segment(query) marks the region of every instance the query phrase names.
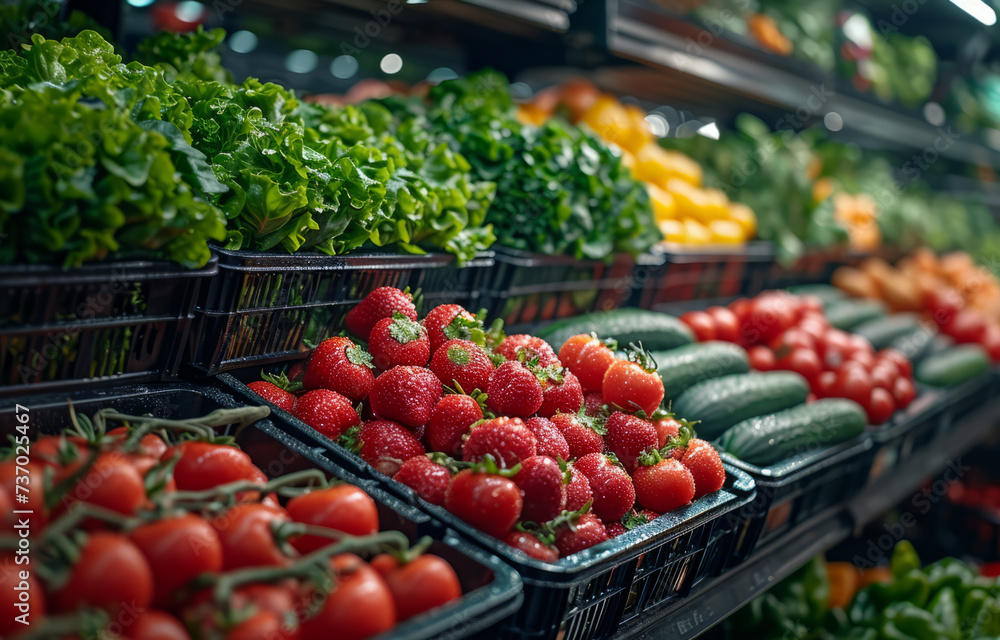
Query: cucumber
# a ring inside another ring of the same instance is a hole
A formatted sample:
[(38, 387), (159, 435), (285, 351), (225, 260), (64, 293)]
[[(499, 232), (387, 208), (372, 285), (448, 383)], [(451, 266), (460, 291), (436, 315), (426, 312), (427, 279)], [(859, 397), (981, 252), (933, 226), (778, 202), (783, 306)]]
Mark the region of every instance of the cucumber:
[(722, 435), (727, 429), (741, 421), (760, 415), (780, 411), (804, 402), (810, 390), (807, 381), (797, 373), (781, 371), (776, 372), (737, 374), (699, 382), (685, 391), (672, 402), (671, 409), (678, 417), (701, 421), (695, 428), (700, 437), (709, 441)]
[(657, 363), (659, 373), (663, 381), (667, 399), (675, 398), (690, 387), (699, 382), (727, 375), (749, 372), (747, 352), (736, 344), (719, 341), (710, 341), (682, 346), (668, 351), (653, 352), (653, 356)]
[(866, 424), (866, 415), (861, 406), (852, 400), (829, 398), (771, 414), (745, 420), (729, 429), (718, 442), (721, 448), (745, 462), (760, 466), (768, 465), (807, 451), (830, 446), (854, 438), (863, 432)]
[(914, 313), (899, 313), (867, 321), (853, 328), (852, 332), (867, 339), (876, 350), (886, 348), (896, 339), (920, 327), (920, 317)]
[(929, 355), (932, 349), (936, 333), (934, 330), (918, 327), (905, 334), (898, 337), (891, 342), (889, 347), (897, 350), (903, 353), (911, 362), (916, 363), (920, 362), (925, 356)]
[(574, 335), (596, 333), (599, 338), (615, 338), (623, 349), (631, 342), (638, 344), (640, 341), (647, 350), (665, 350), (692, 343), (693, 335), (689, 328), (676, 317), (666, 314), (638, 309), (622, 309), (614, 311), (595, 313), (559, 320), (535, 332), (537, 336), (543, 338), (558, 352), (565, 341)]
[(799, 296), (809, 295), (817, 297), (825, 304), (844, 299), (846, 295), (842, 290), (834, 286), (826, 284), (808, 284), (788, 287), (788, 292)]
[(849, 330), (868, 321), (885, 316), (885, 307), (880, 303), (867, 300), (843, 300), (831, 304), (825, 307), (824, 312), (828, 321), (835, 327), (844, 330)]
[(914, 375), (919, 382), (932, 386), (939, 387), (953, 386), (982, 374), (989, 369), (989, 360), (985, 351), (977, 345), (967, 344), (954, 347), (946, 351), (928, 356), (917, 366)]

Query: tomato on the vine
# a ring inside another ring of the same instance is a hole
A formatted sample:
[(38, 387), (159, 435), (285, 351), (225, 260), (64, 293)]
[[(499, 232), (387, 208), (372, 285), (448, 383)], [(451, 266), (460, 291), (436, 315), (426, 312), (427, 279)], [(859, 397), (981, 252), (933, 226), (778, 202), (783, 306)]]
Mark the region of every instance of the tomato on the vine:
[(123, 637), (132, 640), (191, 640), (189, 633), (182, 623), (171, 614), (155, 609), (148, 609), (139, 614), (132, 623), (124, 626), (123, 631)]
[(776, 365), (776, 359), (774, 353), (769, 347), (760, 345), (751, 347), (747, 350), (750, 367), (758, 371), (770, 371), (774, 369)]
[(361, 640), (388, 630), (395, 626), (397, 618), (392, 594), (382, 578), (371, 566), (360, 558), (350, 554), (334, 556), (331, 563), (336, 573), (336, 587), (328, 596), (320, 611), (313, 617), (304, 621), (300, 629), (299, 640), (329, 640), (333, 629), (338, 640)]
[(154, 586), (151, 568), (140, 549), (124, 535), (107, 531), (97, 531), (90, 534), (80, 549), (78, 559), (69, 571), (69, 577), (57, 589), (48, 594), (48, 603), (52, 611), (69, 612), (85, 607), (95, 608), (107, 612), (112, 619), (116, 619), (125, 606), (141, 611), (149, 607), (153, 597)]
[(748, 312), (743, 328), (743, 336), (754, 343), (766, 343), (792, 326), (796, 320), (796, 310), (792, 303), (792, 296), (771, 292), (765, 292), (755, 298)]
[[(296, 497), (289, 501), (286, 508), (293, 521), (325, 527), (352, 535), (359, 536), (374, 534), (379, 530), (379, 517), (375, 501), (362, 490), (349, 484), (341, 484), (329, 488), (313, 491)], [(308, 553), (331, 543), (331, 539), (308, 535), (290, 540), (291, 544), (301, 553)]]
[(197, 441), (187, 441), (167, 450), (162, 456), (162, 460), (169, 460), (178, 453), (180, 457), (174, 469), (174, 477), (180, 491), (200, 491), (242, 480), (259, 481), (260, 471), (251, 461), (249, 455), (233, 446)]
[(706, 309), (706, 313), (710, 316), (714, 323), (716, 336), (715, 339), (739, 344), (741, 339), (740, 332), (740, 322), (737, 316), (733, 311), (726, 307), (720, 306), (713, 306)]
[(898, 369), (893, 362), (885, 360), (877, 360), (871, 369), (870, 374), (873, 386), (892, 392), (896, 380), (899, 376)]
[(175, 595), (193, 579), (203, 573), (220, 571), (223, 566), (223, 555), (222, 546), (216, 531), (200, 516), (190, 514), (182, 516), (169, 517), (142, 525), (131, 532), (129, 538), (139, 547), (152, 569), (155, 583), (154, 604), (168, 604)]
[(853, 362), (847, 362), (838, 370), (836, 379), (831, 390), (831, 396), (845, 398), (853, 400), (863, 407), (867, 406), (872, 390), (872, 382), (869, 374), (860, 364)]
[(787, 355), (779, 359), (776, 364), (777, 369), (792, 371), (801, 375), (808, 381), (816, 380), (823, 370), (823, 366), (818, 356), (812, 349), (806, 348), (795, 348)]
[(885, 360), (892, 362), (897, 368), (901, 376), (908, 378), (912, 378), (912, 362), (903, 353), (895, 349), (887, 348), (878, 352), (878, 359)]
[[(108, 509), (124, 515), (132, 515), (147, 499), (143, 477), (127, 458), (117, 451), (111, 451), (98, 454), (93, 464), (62, 498), (61, 503), (64, 508), (75, 502), (83, 502)], [(80, 471), (86, 465), (87, 457), (58, 469), (54, 475), (53, 486), (56, 486)]]
[(275, 537), (274, 527), (292, 520), (283, 508), (270, 506), (258, 503), (246, 503), (233, 506), (209, 522), (219, 537), (223, 552), (223, 570), (228, 571), (244, 568), (266, 566), (287, 566), (291, 559), (280, 547)]
[(690, 328), (698, 342), (715, 340), (717, 335), (715, 324), (713, 317), (706, 312), (702, 311), (693, 311), (682, 314), (679, 319)]
[(428, 554), (424, 554), (405, 564), (400, 564), (398, 560), (389, 554), (382, 554), (371, 560), (371, 565), (385, 580), (393, 596), (398, 620), (402, 621), (445, 604), (461, 597), (462, 591), (458, 577), (451, 565), (439, 557)]
[(856, 350), (846, 354), (846, 360), (859, 363), (867, 369), (873, 368), (875, 364), (875, 356), (868, 352), (861, 350)]
[(797, 327), (792, 327), (772, 340), (769, 345), (779, 359), (796, 349), (802, 349), (815, 350), (816, 346), (816, 339), (808, 333)]

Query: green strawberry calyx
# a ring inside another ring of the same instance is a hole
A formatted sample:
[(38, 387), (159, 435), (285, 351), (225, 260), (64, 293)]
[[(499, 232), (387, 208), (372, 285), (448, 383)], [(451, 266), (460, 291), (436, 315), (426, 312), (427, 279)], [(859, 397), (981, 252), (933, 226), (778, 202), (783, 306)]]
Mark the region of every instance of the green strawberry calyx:
[(389, 325), (389, 332), (391, 337), (400, 344), (406, 344), (426, 338), (426, 332), (420, 324), (398, 311), (394, 311), (392, 317), (392, 321)]
[(640, 341), (637, 346), (636, 343), (629, 343), (629, 347), (625, 353), (628, 361), (636, 364), (647, 373), (656, 373), (658, 369), (657, 362), (650, 352), (645, 349)]

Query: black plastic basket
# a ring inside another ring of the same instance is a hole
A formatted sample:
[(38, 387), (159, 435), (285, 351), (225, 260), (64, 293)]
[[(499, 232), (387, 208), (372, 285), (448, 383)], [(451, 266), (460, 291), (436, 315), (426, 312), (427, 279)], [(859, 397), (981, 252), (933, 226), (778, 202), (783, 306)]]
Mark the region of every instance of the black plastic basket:
[[(496, 638), (496, 624), (519, 609), (522, 601), (521, 584), (516, 572), (499, 560), (433, 522), (428, 515), (382, 491), (374, 482), (359, 478), (336, 464), (307, 443), (295, 439), (267, 418), (235, 434), (237, 443), (270, 478), (307, 468), (318, 468), (365, 490), (377, 503), (382, 529), (403, 531), (413, 541), (424, 534), (436, 538), (429, 551), (446, 559), (456, 570), (465, 594), (458, 601), (407, 621), (378, 638), (416, 640), (435, 638)], [(68, 424), (68, 400), (78, 412), (88, 415), (108, 406), (129, 415), (153, 414), (159, 417), (179, 419), (203, 415), (220, 408), (230, 408), (249, 404), (215, 387), (177, 383), (128, 386), (111, 389), (80, 391), (69, 394), (51, 394), (18, 398), (18, 404), (29, 408), (31, 433), (57, 433)], [(0, 404), (0, 434), (10, 434), (17, 424), (14, 401)]]
[(147, 261), (106, 262), (65, 270), (50, 266), (26, 265), (0, 266), (0, 397), (10, 397), (47, 390), (80, 388), (99, 378), (111, 378), (120, 383), (156, 380), (170, 377), (177, 372), (182, 346), (186, 340), (199, 287), (219, 271), (214, 257), (206, 267), (193, 271), (172, 263)]
[(837, 247), (826, 249), (810, 249), (790, 265), (786, 265), (777, 261), (771, 266), (766, 283), (766, 289), (783, 289), (792, 286), (821, 283), (828, 284), (833, 273), (838, 267), (852, 262), (844, 248)]
[(727, 453), (722, 454), (724, 462), (745, 472), (754, 480), (756, 487), (756, 499), (740, 513), (747, 529), (737, 536), (736, 545), (730, 555), (732, 562), (741, 562), (752, 552), (754, 545), (773, 538), (818, 514), (828, 510), (841, 508), (843, 503), (858, 493), (866, 483), (872, 462), (872, 442), (869, 435), (863, 434), (856, 438), (840, 444), (811, 452), (806, 452), (771, 466), (762, 468), (742, 461)]
[(992, 373), (986, 373), (955, 386), (940, 390), (943, 397), (944, 409), (941, 420), (942, 424), (941, 428), (942, 432), (948, 432), (964, 416), (971, 411), (987, 403), (995, 393), (997, 385), (996, 379)]
[(630, 256), (618, 253), (610, 263), (593, 260), (581, 260), (568, 256), (552, 256), (529, 253), (503, 247), (495, 250), (495, 265), (490, 277), (484, 285), (484, 305), (492, 318), (502, 318), (507, 326), (541, 322), (596, 311), (609, 311), (626, 305), (631, 293), (635, 260)]
[[(286, 412), (274, 408), (273, 420), (298, 440), (314, 442), (324, 457), (360, 476), (376, 481), (392, 494), (430, 514), (443, 527), (457, 531), (516, 568), (524, 583), (525, 603), (520, 611), (502, 624), (501, 637), (580, 640), (610, 637), (620, 623), (686, 595), (695, 582), (724, 568), (738, 520), (732, 515), (753, 501), (753, 484), (745, 473), (729, 466), (725, 489), (672, 512), (618, 538), (552, 564), (533, 560), (473, 528), (442, 508), (422, 501), (411, 489), (374, 470), (368, 464)], [(250, 402), (258, 397), (231, 374), (220, 375), (218, 382)]]
[(873, 461), (870, 473), (870, 481), (892, 472), (895, 468), (932, 443), (935, 439), (946, 427), (942, 419), (946, 408), (943, 394), (939, 391), (921, 387), (919, 394), (905, 410), (896, 412), (889, 424), (867, 428), (873, 440)]
[(659, 249), (653, 253), (640, 256), (634, 275), (634, 284), (629, 305), (649, 309), (672, 302), (756, 295), (764, 289), (774, 258), (773, 245), (764, 241), (730, 248), (692, 249), (681, 251)]
[(372, 290), (381, 286), (420, 289), (429, 304), (456, 303), (473, 308), (480, 304), (479, 289), (492, 264), (492, 256), (486, 255), (458, 268), (452, 256), (439, 254), (418, 255), (383, 253), (373, 253), (332, 256), (309, 254), (285, 255), (240, 251), (217, 250), (219, 257), (219, 276), (199, 299), (195, 322), (185, 360), (204, 373), (213, 374), (237, 368), (303, 358), (310, 346), (341, 331), (346, 313)]

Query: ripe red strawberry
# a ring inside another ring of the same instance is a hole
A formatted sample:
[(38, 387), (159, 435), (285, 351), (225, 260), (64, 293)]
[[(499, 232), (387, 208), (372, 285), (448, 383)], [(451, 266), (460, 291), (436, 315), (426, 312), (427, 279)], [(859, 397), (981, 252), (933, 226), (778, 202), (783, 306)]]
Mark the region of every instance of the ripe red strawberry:
[(448, 394), (441, 398), (432, 410), (425, 434), (426, 440), (431, 450), (445, 453), (451, 456), (456, 456), (461, 452), (463, 436), (469, 433), (471, 425), (483, 419), (483, 414), (479, 403), (473, 398), (469, 396), (456, 394)]
[(303, 375), (308, 364), (308, 358), (305, 360), (301, 360), (296, 362), (289, 367), (286, 373), (287, 379), (292, 382), (300, 382)]
[(672, 417), (664, 417), (653, 420), (653, 424), (656, 430), (658, 441), (657, 448), (663, 448), (671, 438), (675, 438), (679, 436), (680, 429), (682, 425), (679, 421)]
[(494, 369), (493, 365), (488, 355), (481, 347), (467, 340), (455, 339), (444, 343), (434, 353), (429, 366), (443, 384), (452, 387), (460, 386), (463, 391), (470, 393), (477, 389), (485, 392), (488, 387), (490, 377)]
[(544, 523), (554, 518), (564, 510), (566, 503), (565, 479), (566, 474), (555, 459), (537, 455), (521, 460), (521, 470), (512, 478), (521, 490), (523, 498), (522, 520), (538, 523)]
[(523, 502), (520, 490), (512, 480), (495, 473), (490, 473), (487, 466), (487, 470), (467, 469), (460, 472), (452, 478), (446, 493), (445, 506), (453, 514), (489, 535), (499, 538), (505, 537), (520, 518)]
[(690, 471), (693, 477), (695, 486), (694, 499), (720, 490), (725, 482), (725, 470), (718, 452), (706, 441), (698, 439), (691, 439), (680, 461), (682, 465)]
[(336, 439), (351, 427), (360, 424), (360, 418), (355, 407), (349, 399), (338, 393), (325, 389), (317, 389), (306, 393), (299, 398), (295, 406), (294, 415), (301, 420), (321, 433), (332, 439)]
[(515, 530), (506, 535), (503, 540), (508, 545), (519, 550), (532, 558), (546, 562), (556, 562), (559, 558), (558, 550), (553, 546), (543, 543), (538, 537), (531, 533)]
[[(462, 336), (460, 327), (462, 323), (456, 323), (454, 327), (449, 327), (457, 317), (468, 322), (476, 322), (475, 316), (457, 304), (446, 304), (437, 306), (428, 313), (422, 322), (428, 334), (432, 354), (436, 352), (441, 345), (453, 338), (468, 338), (468, 335)], [(446, 334), (445, 328), (449, 328), (449, 333), (455, 334), (450, 336)]]
[(626, 531), (650, 523), (661, 515), (648, 509), (644, 509), (637, 511), (633, 509), (630, 513), (623, 517), (621, 521)]
[(557, 528), (555, 545), (559, 551), (561, 557), (566, 557), (587, 549), (608, 539), (607, 531), (601, 519), (593, 513), (586, 513), (581, 515), (573, 527), (567, 524)]
[(340, 444), (349, 450), (356, 452), (372, 467), (385, 475), (392, 476), (398, 472), (403, 463), (412, 458), (425, 455), (424, 447), (412, 432), (398, 423), (387, 420), (376, 420), (365, 423), (358, 431), (351, 430), (340, 437)]
[(616, 357), (613, 350), (618, 345), (612, 341), (608, 341), (614, 346), (609, 348), (609, 343), (603, 342), (594, 335), (581, 334), (568, 339), (559, 350), (559, 358), (564, 366), (577, 376), (584, 393), (602, 392), (604, 374), (611, 365), (615, 363)]
[(599, 392), (588, 393), (584, 395), (584, 407), (586, 415), (593, 417), (601, 415), (604, 404), (605, 404), (603, 394)]
[(550, 419), (535, 417), (524, 421), (525, 426), (535, 435), (538, 455), (543, 455), (558, 459), (567, 460), (571, 458), (569, 446), (558, 427)]
[(593, 501), (593, 493), (586, 475), (576, 468), (575, 464), (570, 465), (571, 478), (570, 482), (566, 485), (566, 493), (567, 497), (566, 510), (575, 512), (580, 510), (589, 502)]
[(375, 380), (369, 399), (373, 411), (380, 418), (394, 420), (412, 428), (421, 427), (429, 421), (431, 411), (443, 394), (442, 384), (432, 372), (424, 368), (408, 366), (398, 366), (383, 373)]
[(605, 442), (603, 436), (605, 432), (603, 424), (597, 419), (579, 416), (578, 414), (557, 414), (550, 419), (560, 430), (569, 447), (571, 457), (578, 458), (591, 453), (601, 453), (605, 451)]
[(499, 366), (491, 376), (487, 391), (487, 407), (495, 414), (508, 416), (527, 417), (537, 412), (543, 403), (542, 387), (535, 374), (521, 362), (510, 361)]
[(395, 366), (414, 366), (423, 367), (427, 365), (430, 358), (430, 344), (425, 330), (422, 325), (396, 311), (391, 318), (384, 318), (377, 323), (370, 333), (368, 346), (376, 367), (380, 370), (384, 371)]
[(539, 416), (550, 417), (558, 413), (577, 413), (583, 405), (584, 401), (583, 393), (578, 380), (571, 372), (564, 371), (560, 374), (554, 375), (546, 375), (543, 384), (543, 404), (538, 410)]
[(633, 346), (628, 355), (629, 359), (616, 361), (607, 369), (602, 385), (602, 392), (606, 402), (631, 413), (641, 410), (650, 416), (660, 406), (665, 394), (663, 382), (657, 371), (656, 362), (648, 353), (639, 348)]
[(514, 334), (506, 337), (494, 351), (494, 352), (503, 356), (508, 360), (521, 360), (527, 362), (537, 359), (539, 366), (544, 367), (561, 364), (553, 348), (544, 339), (525, 334)]
[(501, 468), (510, 469), (520, 462), (537, 455), (536, 441), (533, 435), (519, 418), (500, 417), (482, 422), (474, 426), (463, 446), (463, 460), (470, 462), (479, 462), (484, 460), (485, 456), (490, 455)]
[(370, 393), (375, 377), (371, 369), (372, 361), (370, 354), (347, 337), (332, 337), (322, 342), (314, 351), (303, 376), (303, 388), (307, 390), (318, 389), (328, 389), (339, 393), (355, 401), (363, 400)]
[(394, 312), (399, 312), (411, 320), (417, 320), (416, 310), (411, 293), (392, 287), (380, 287), (373, 290), (352, 309), (346, 314), (345, 325), (350, 332), (359, 338), (367, 342), (370, 334), (375, 325), (383, 318), (391, 318)]
[(624, 469), (613, 462), (604, 454), (594, 453), (582, 457), (574, 464), (588, 479), (593, 495), (593, 511), (603, 521), (618, 520), (634, 506), (636, 497), (632, 480)]
[(641, 505), (656, 512), (665, 513), (688, 503), (694, 498), (695, 490), (694, 478), (689, 470), (673, 458), (662, 458), (656, 450), (640, 458), (632, 478), (636, 498)]
[(609, 523), (605, 526), (607, 532), (608, 538), (615, 538), (627, 532), (626, 527), (622, 523), (618, 521), (613, 522)]
[(403, 463), (398, 472), (392, 478), (411, 488), (422, 498), (428, 502), (440, 506), (444, 506), (446, 492), (451, 479), (451, 474), (446, 467), (435, 463), (425, 456), (416, 456)]
[(653, 423), (635, 416), (616, 411), (608, 419), (605, 426), (606, 430), (605, 442), (607, 449), (615, 454), (626, 470), (630, 472), (634, 469), (636, 459), (647, 450), (657, 448), (658, 438), (656, 430)]
[(290, 413), (293, 413), (296, 402), (296, 398), (293, 394), (269, 381), (259, 380), (250, 383), (246, 386), (252, 391), (265, 400)]

